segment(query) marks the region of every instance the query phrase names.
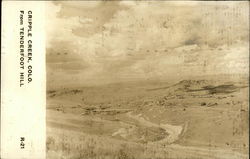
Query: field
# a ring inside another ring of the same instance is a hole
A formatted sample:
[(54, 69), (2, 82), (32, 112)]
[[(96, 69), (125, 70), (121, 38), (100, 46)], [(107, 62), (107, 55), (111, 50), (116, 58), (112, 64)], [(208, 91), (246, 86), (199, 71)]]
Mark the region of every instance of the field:
[(249, 146), (248, 140), (249, 128), (249, 109), (248, 105), (249, 89), (248, 79), (242, 77), (234, 78), (221, 77), (211, 78), (203, 77), (190, 79), (168, 81), (164, 80), (115, 83), (111, 84), (70, 88), (60, 88), (47, 91), (47, 159), (63, 158), (76, 159), (247, 159)]

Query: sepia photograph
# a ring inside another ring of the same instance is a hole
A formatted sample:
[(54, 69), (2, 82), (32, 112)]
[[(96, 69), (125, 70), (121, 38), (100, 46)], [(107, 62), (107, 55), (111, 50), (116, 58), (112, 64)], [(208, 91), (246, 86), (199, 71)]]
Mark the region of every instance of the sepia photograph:
[(160, 0), (138, 1), (127, 0), (121, 1), (110, 1), (46, 1), (45, 11), (46, 45), (46, 159), (53, 159), (249, 159), (249, 1), (164, 1)]

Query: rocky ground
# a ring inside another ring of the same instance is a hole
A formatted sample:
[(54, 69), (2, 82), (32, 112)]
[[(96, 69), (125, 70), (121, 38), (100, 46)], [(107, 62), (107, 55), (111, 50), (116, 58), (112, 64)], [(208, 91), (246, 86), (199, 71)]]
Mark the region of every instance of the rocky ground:
[(248, 139), (249, 127), (249, 86), (246, 79), (228, 80), (196, 79), (188, 80), (183, 80), (168, 82), (163, 81), (159, 82), (135, 82), (110, 84), (99, 86), (54, 89), (47, 92), (47, 158), (62, 158), (105, 159), (171, 159), (193, 159), (198, 158), (211, 159), (247, 159), (249, 146)]

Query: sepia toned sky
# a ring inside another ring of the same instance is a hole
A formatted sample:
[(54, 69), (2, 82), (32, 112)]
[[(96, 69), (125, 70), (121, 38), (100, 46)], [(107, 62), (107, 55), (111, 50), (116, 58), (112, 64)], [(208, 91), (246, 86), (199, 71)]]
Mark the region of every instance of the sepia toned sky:
[(47, 2), (47, 81), (52, 85), (100, 83), (105, 83), (135, 80), (175, 78), (189, 76), (223, 74), (248, 73), (248, 39), (249, 31), (248, 2), (200, 2), (194, 1), (190, 2), (144, 1), (73, 1), (69, 2), (65, 1), (60, 1), (56, 2)]

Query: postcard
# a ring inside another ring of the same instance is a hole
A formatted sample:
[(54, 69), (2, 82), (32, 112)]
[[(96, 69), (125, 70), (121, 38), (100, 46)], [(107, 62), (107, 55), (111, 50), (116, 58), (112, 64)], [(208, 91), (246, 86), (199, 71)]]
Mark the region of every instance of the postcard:
[(249, 159), (249, 1), (204, 1), (124, 0), (86, 1), (2, 1), (1, 88), (1, 158), (6, 159)]

